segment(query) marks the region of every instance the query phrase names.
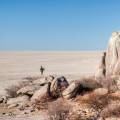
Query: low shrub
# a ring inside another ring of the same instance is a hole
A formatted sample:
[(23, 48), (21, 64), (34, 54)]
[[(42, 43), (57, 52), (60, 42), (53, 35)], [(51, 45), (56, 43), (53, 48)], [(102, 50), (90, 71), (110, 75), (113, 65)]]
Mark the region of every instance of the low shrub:
[(48, 104), (48, 112), (50, 119), (51, 120), (66, 120), (68, 114), (70, 110), (70, 106), (65, 100), (61, 98), (61, 99), (56, 100), (58, 101), (54, 101)]
[(23, 81), (21, 82), (17, 85), (12, 85), (9, 87), (5, 89), (8, 96), (12, 98), (17, 97), (17, 91), (22, 88), (28, 85), (29, 82), (27, 81)]

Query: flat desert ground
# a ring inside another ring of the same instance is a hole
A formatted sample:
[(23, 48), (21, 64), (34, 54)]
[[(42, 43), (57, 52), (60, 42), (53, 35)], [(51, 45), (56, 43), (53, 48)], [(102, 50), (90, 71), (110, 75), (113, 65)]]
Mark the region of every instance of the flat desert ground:
[(33, 51), (25, 52), (27, 51), (21, 52), (2, 52), (1, 50), (0, 55), (0, 94), (4, 94), (5, 92), (5, 90), (4, 89), (13, 84), (15, 84), (19, 82), (20, 81), (24, 80), (25, 77), (32, 76), (40, 76), (40, 71), (39, 71), (41, 64), (44, 68), (45, 66), (45, 76), (49, 75), (53, 75), (53, 74), (57, 75), (61, 75), (65, 76), (68, 80), (68, 81), (76, 79), (78, 79), (82, 76), (86, 76), (94, 74), (99, 64), (102, 51), (97, 52), (95, 51), (71, 51), (67, 52), (61, 51), (61, 52), (56, 51), (50, 52), (46, 51), (46, 52)]

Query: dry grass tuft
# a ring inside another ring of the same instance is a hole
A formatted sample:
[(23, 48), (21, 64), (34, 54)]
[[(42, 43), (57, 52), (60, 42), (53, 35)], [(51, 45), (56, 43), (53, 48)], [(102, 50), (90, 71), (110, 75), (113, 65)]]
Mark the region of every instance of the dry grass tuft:
[(89, 101), (87, 101), (88, 104), (97, 111), (100, 112), (103, 108), (104, 110), (104, 106), (105, 107), (109, 104), (110, 100), (109, 96), (107, 95), (101, 96), (97, 96), (93, 94), (92, 93), (89, 97)]
[(103, 110), (101, 113), (101, 116), (105, 118), (110, 117), (114, 117), (112, 116), (117, 117), (119, 118), (120, 116), (120, 103), (119, 105), (120, 101), (113, 101), (107, 105)]
[(73, 112), (74, 113), (70, 113), (72, 114), (68, 116), (66, 120), (83, 120), (80, 114), (77, 114)]
[(28, 85), (30, 83), (27, 81), (23, 81), (21, 82), (17, 85), (13, 85), (8, 88), (5, 89), (8, 96), (12, 98), (17, 97), (17, 91), (22, 88)]
[(119, 97), (115, 96), (116, 97), (111, 96), (111, 93), (109, 93), (105, 95), (101, 96), (97, 95), (92, 92), (90, 93), (89, 93), (86, 95), (82, 97), (83, 96), (79, 96), (76, 98), (76, 102), (80, 102), (78, 103), (83, 104), (83, 103), (87, 104), (92, 108), (93, 108), (98, 112), (101, 117), (105, 118), (113, 116), (118, 117), (120, 117), (120, 103), (119, 105), (120, 101), (120, 97), (118, 96)]
[(50, 98), (47, 94), (45, 95), (39, 99), (35, 100), (36, 101), (32, 103), (32, 105), (34, 108), (39, 110), (48, 109), (48, 102), (52, 102), (53, 100), (54, 99)]
[(40, 99), (35, 101), (32, 105), (35, 109), (42, 110), (48, 110), (49, 119), (52, 120), (65, 120), (68, 114), (70, 109), (70, 105), (68, 105), (68, 103), (63, 99), (62, 98), (55, 100), (51, 98), (50, 98), (46, 95), (44, 96)]
[(58, 101), (54, 101), (48, 104), (48, 113), (50, 117), (50, 120), (66, 120), (67, 117), (70, 110), (70, 106), (65, 100), (61, 98), (61, 99), (56, 100)]
[(118, 89), (116, 79), (115, 79), (110, 76), (106, 76), (106, 78), (102, 79), (100, 82), (102, 86), (102, 87), (107, 88), (109, 92), (113, 92), (117, 90)]

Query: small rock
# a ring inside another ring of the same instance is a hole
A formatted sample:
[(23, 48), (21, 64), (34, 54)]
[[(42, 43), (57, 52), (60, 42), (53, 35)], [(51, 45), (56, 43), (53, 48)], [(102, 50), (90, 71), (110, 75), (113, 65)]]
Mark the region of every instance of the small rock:
[(108, 89), (102, 88), (97, 88), (99, 89), (95, 89), (93, 93), (96, 95), (101, 96), (103, 96), (107, 94), (108, 93)]
[(2, 113), (4, 115), (7, 113)]
[(1, 96), (0, 99), (0, 103), (6, 103), (7, 99), (7, 96)]
[(44, 78), (40, 78), (42, 79), (35, 80), (34, 79), (33, 84), (36, 84), (42, 86), (46, 84), (47, 82), (48, 81)]
[(10, 116), (14, 116), (15, 114), (13, 112), (9, 112), (8, 116), (9, 115)]
[(0, 98), (0, 103), (3, 103), (4, 99), (2, 98)]
[(117, 85), (117, 87), (120, 91), (120, 77), (117, 81), (116, 79)]
[(19, 104), (12, 104), (8, 106), (8, 109), (15, 107), (19, 106), (17, 105)]
[(29, 114), (26, 112), (24, 112), (24, 114)]
[(35, 112), (35, 109), (31, 109), (30, 112)]
[(47, 78), (46, 76), (46, 81), (48, 82), (52, 82), (53, 81), (55, 77), (51, 75), (50, 74)]

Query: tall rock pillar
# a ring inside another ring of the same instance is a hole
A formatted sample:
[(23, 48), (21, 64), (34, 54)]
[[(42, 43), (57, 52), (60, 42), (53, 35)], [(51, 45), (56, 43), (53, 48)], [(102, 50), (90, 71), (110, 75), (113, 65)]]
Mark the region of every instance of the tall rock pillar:
[(113, 32), (109, 42), (108, 47), (106, 53), (106, 76), (113, 75), (120, 75), (120, 32)]

